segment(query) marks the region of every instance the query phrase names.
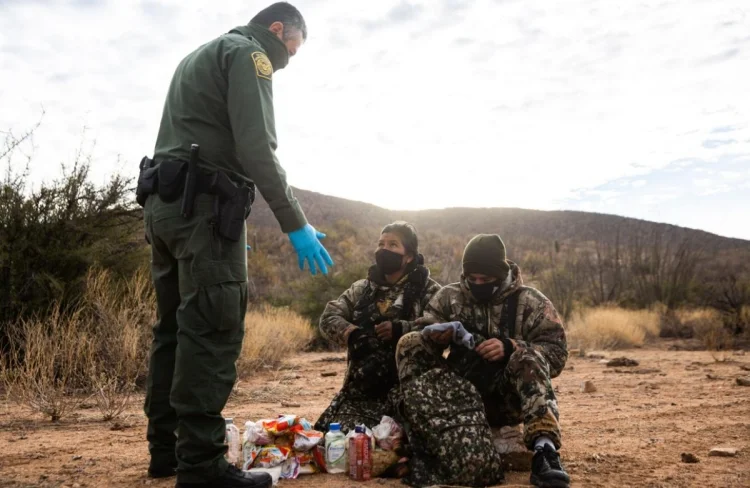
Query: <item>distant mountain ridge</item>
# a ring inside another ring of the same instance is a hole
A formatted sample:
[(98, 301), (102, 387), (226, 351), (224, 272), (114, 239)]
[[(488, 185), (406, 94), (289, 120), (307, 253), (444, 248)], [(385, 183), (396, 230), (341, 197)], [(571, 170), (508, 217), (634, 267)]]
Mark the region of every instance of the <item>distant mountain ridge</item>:
[[(389, 210), (372, 204), (340, 198), (306, 190), (294, 188), (294, 193), (300, 201), (310, 222), (317, 227), (324, 228), (342, 220), (348, 221), (356, 227), (369, 228), (379, 228), (399, 218), (414, 223), (421, 235), (432, 232), (449, 235), (464, 236), (482, 232), (499, 234), (505, 240), (512, 241), (520, 236), (540, 240), (577, 243), (613, 239), (618, 232), (624, 237), (637, 229), (643, 232), (669, 230), (674, 236), (687, 237), (707, 249), (718, 251), (742, 250), (750, 253), (750, 241), (716, 235), (705, 231), (608, 214), (566, 210), (546, 211), (515, 208), (476, 208), (456, 207), (436, 210), (402, 211)], [(251, 228), (267, 228), (280, 229), (268, 206), (259, 193), (248, 222)]]

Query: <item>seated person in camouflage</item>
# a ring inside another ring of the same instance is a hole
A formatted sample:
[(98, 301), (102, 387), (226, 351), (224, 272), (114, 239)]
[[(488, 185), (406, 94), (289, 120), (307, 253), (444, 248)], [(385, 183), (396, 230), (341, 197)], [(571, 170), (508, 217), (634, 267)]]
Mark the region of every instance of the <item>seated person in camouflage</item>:
[(348, 346), (348, 367), (343, 387), (315, 424), (316, 429), (326, 431), (330, 423), (338, 422), (345, 433), (361, 422), (370, 427), (377, 425), (383, 416), (391, 412), (389, 394), (398, 383), (395, 362), (395, 346), (402, 335), (418, 328), (413, 321), (421, 316), (426, 305), (441, 285), (432, 280), (419, 251), (417, 232), (412, 225), (399, 221), (388, 225), (382, 229), (375, 254), (376, 264), (370, 268), (366, 279), (358, 280), (336, 300), (328, 302), (320, 319), (320, 331), (329, 341)]
[[(472, 383), (482, 398), (487, 421), (491, 427), (514, 426), (523, 422), (523, 439), (527, 448), (533, 452), (531, 482), (535, 487), (569, 487), (569, 477), (562, 465), (557, 451), (561, 445), (558, 405), (550, 380), (558, 376), (564, 368), (568, 356), (565, 332), (560, 318), (551, 302), (538, 290), (523, 285), (519, 267), (506, 259), (506, 249), (499, 235), (483, 235), (475, 236), (464, 249), (461, 282), (444, 286), (431, 300), (420, 323), (437, 323), (460, 322), (473, 339), (473, 347), (457, 343), (452, 329), (444, 332), (425, 331), (404, 336), (399, 345), (414, 347), (415, 343), (437, 356), (450, 344), (450, 353), (443, 363), (445, 367)], [(412, 353), (409, 357), (420, 357)]]

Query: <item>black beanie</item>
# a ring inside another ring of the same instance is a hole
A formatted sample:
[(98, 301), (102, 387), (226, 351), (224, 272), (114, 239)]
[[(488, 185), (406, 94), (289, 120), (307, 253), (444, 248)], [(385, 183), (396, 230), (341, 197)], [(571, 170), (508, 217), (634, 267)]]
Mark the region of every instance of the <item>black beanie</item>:
[(502, 240), (498, 235), (490, 234), (480, 234), (471, 239), (465, 248), (462, 261), (464, 275), (468, 275), (472, 273), (482, 274), (495, 277), (502, 281), (506, 279), (510, 271), (510, 267), (506, 259), (506, 251), (505, 246)]

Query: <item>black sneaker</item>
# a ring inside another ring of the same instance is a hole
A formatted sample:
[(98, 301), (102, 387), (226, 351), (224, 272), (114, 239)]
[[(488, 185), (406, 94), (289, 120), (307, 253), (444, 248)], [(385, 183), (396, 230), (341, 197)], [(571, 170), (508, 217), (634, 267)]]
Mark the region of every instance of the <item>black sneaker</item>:
[(270, 474), (266, 473), (253, 473), (245, 472), (232, 465), (230, 465), (226, 472), (220, 477), (209, 482), (196, 484), (177, 481), (175, 488), (271, 488), (272, 484), (272, 478)]
[(532, 468), (530, 482), (534, 486), (542, 488), (568, 488), (570, 485), (570, 477), (565, 471), (561, 463), (559, 453), (546, 443), (542, 449), (536, 449), (532, 461)]

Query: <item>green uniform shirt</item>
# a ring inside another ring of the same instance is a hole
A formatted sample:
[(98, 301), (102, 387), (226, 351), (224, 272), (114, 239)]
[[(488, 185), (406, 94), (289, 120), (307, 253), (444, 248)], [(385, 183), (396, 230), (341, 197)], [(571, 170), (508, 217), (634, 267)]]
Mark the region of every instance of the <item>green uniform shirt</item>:
[(208, 170), (222, 170), (233, 176), (254, 183), (269, 205), (284, 232), (296, 230), (307, 223), (304, 214), (286, 181), (286, 174), (275, 154), (277, 146), (273, 106), (272, 73), (285, 67), (289, 59), (287, 48), (277, 36), (264, 27), (252, 23), (237, 28), (201, 46), (182, 60), (176, 69), (167, 94), (153, 158), (158, 162), (170, 159), (188, 160), (191, 143), (200, 145), (200, 166)]

